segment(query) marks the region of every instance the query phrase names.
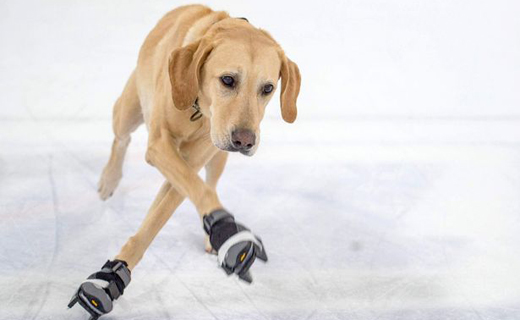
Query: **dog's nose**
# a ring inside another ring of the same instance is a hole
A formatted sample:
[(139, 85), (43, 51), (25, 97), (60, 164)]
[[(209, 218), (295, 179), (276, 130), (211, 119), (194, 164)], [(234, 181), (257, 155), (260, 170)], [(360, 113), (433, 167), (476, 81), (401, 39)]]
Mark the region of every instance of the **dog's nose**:
[(255, 144), (256, 137), (254, 133), (250, 130), (246, 129), (238, 129), (232, 132), (232, 144), (234, 148), (238, 150), (242, 150), (246, 151), (251, 149)]

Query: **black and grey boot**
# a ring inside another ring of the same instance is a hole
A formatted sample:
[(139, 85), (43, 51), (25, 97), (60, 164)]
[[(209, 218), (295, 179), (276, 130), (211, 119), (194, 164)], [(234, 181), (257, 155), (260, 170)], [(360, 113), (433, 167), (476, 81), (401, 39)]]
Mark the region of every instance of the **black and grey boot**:
[(113, 301), (117, 299), (123, 294), (124, 290), (130, 282), (131, 278), (131, 273), (126, 262), (118, 260), (107, 261), (101, 270), (89, 276), (87, 280), (83, 282), (68, 304), (69, 309), (78, 303), (91, 315), (90, 320), (97, 320), (99, 317), (112, 311), (113, 307)]
[(261, 239), (253, 234), (251, 231), (242, 225), (235, 222), (234, 216), (222, 209), (223, 210), (217, 210), (208, 215), (203, 218), (204, 229), (209, 236), (211, 245), (218, 252), (218, 264), (225, 270), (228, 275), (233, 273), (237, 274), (240, 279), (250, 283), (253, 281), (249, 270), (257, 257), (265, 263), (268, 259), (264, 248)]

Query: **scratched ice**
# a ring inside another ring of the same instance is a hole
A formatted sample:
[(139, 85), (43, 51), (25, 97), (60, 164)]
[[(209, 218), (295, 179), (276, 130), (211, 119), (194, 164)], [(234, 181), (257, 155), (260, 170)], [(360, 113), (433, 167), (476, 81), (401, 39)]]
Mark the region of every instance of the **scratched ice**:
[[(132, 282), (107, 319), (147, 320), (238, 319), (473, 320), (520, 319), (520, 118), (516, 109), (520, 102), (516, 89), (520, 81), (519, 42), (506, 40), (519, 29), (518, 4), (474, 2), (469, 15), (464, 4), (441, 1), (430, 4), (404, 1), (392, 8), (376, 1), (346, 4), (336, 9), (337, 2), (303, 5), (293, 27), (280, 18), (290, 12), (289, 3), (272, 13), (265, 8), (280, 5), (273, 2), (259, 8), (240, 2), (228, 1), (219, 5), (271, 31), (301, 68), (304, 77), (298, 122), (290, 126), (281, 122), (276, 96), (262, 125), (262, 140), (258, 154), (250, 159), (233, 153), (218, 188), (222, 203), (263, 239), (270, 259), (267, 264), (256, 263), (252, 269), (254, 284), (248, 285), (228, 277), (216, 266), (216, 258), (203, 252), (203, 231), (192, 204), (184, 203), (160, 233), (133, 274)], [(109, 154), (111, 139), (110, 109), (135, 61), (138, 45), (160, 15), (176, 4), (158, 1), (149, 5), (142, 2), (57, 2), (53, 5), (34, 3), (30, 11), (25, 2), (3, 1), (0, 12), (0, 97), (0, 320), (87, 319), (82, 308), (65, 309), (69, 299), (82, 280), (113, 256), (137, 229), (164, 178), (144, 161), (146, 129), (138, 129), (129, 148), (122, 182), (111, 199), (103, 203), (96, 194), (96, 182)], [(316, 60), (323, 41), (347, 57), (336, 69), (326, 68)], [(485, 41), (477, 45), (477, 35), (464, 34), (459, 18), (474, 23), (468, 30), (478, 30)], [(338, 23), (346, 23), (341, 32), (346, 43), (335, 42)], [(491, 17), (483, 26), (471, 19), (485, 13)], [(308, 15), (320, 13), (321, 25), (313, 25)], [(501, 58), (492, 65), (485, 59), (500, 51)], [(487, 28), (499, 35), (504, 38), (485, 38)], [(308, 41), (297, 40), (302, 29)], [(477, 67), (480, 76), (465, 72)]]

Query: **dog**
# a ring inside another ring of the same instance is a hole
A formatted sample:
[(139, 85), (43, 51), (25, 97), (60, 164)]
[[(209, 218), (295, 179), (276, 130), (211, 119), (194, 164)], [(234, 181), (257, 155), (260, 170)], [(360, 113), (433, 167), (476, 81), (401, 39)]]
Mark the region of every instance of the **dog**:
[[(281, 78), (280, 106), (283, 119), (289, 123), (295, 122), (297, 114), (296, 102), (300, 90), (301, 78), (298, 66), (286, 56), (278, 43), (266, 31), (256, 28), (244, 18), (232, 18), (224, 11), (214, 11), (202, 5), (191, 5), (178, 8), (166, 14), (150, 32), (140, 50), (137, 66), (131, 75), (113, 108), (113, 124), (114, 138), (110, 157), (101, 175), (98, 192), (102, 200), (106, 200), (112, 195), (122, 176), (123, 160), (133, 132), (144, 122), (148, 130), (147, 162), (158, 169), (166, 179), (136, 234), (129, 238), (115, 259), (125, 264), (130, 272), (139, 262), (155, 237), (184, 199), (188, 198), (195, 206), (201, 219), (224, 208), (216, 192), (216, 185), (224, 169), (229, 152), (238, 152), (251, 157), (258, 148), (260, 137), (259, 125), (263, 117), (266, 106), (271, 99)], [(206, 249), (209, 253), (213, 250), (211, 239), (206, 235)], [(204, 166), (206, 173), (205, 182), (197, 174)]]

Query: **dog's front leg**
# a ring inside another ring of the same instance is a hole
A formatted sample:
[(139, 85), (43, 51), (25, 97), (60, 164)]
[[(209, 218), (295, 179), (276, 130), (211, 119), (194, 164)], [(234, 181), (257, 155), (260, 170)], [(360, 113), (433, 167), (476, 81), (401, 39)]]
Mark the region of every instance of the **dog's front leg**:
[(129, 270), (132, 270), (139, 262), (155, 237), (170, 218), (175, 210), (183, 201), (185, 197), (175, 190), (168, 181), (165, 181), (156, 197), (154, 202), (149, 210), (147, 215), (135, 235), (129, 238), (115, 259), (127, 262)]
[(195, 206), (201, 218), (215, 210), (223, 208), (214, 189), (203, 181), (197, 173), (203, 165), (213, 157), (218, 150), (211, 142), (209, 136), (206, 136), (189, 143), (188, 149), (196, 149), (198, 152), (193, 152), (184, 153), (185, 158), (177, 149), (173, 140), (167, 131), (161, 134), (158, 138), (150, 142), (146, 156), (146, 161), (158, 169), (181, 195), (189, 198)]
[[(183, 196), (189, 197), (196, 207), (203, 222), (204, 229), (209, 236), (210, 246), (216, 250), (219, 264), (228, 274), (235, 273), (244, 281), (251, 282), (252, 278), (249, 269), (256, 258), (267, 262), (267, 257), (261, 240), (243, 225), (235, 221), (234, 216), (222, 208), (214, 188), (203, 181), (197, 174), (198, 170), (194, 170), (189, 165), (191, 154), (185, 160), (182, 156), (174, 147), (174, 140), (166, 130), (153, 143), (149, 143), (147, 155), (147, 161), (158, 168), (177, 191)], [(218, 150), (212, 144), (208, 135), (197, 140), (196, 147), (205, 147), (205, 163), (196, 163), (203, 166)]]

